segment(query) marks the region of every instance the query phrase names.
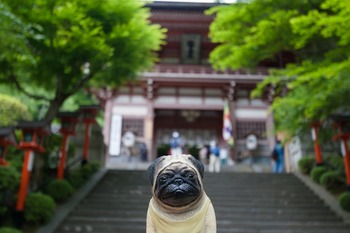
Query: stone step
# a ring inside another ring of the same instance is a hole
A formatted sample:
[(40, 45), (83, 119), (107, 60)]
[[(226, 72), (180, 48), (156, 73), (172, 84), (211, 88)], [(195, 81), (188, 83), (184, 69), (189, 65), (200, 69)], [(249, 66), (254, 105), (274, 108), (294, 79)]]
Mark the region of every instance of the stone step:
[[(214, 206), (217, 218), (218, 233), (309, 233), (350, 233), (350, 228), (338, 217), (307, 187), (293, 175), (288, 175), (241, 173), (227, 173), (211, 174), (207, 173), (204, 179), (204, 187)], [(89, 194), (70, 214), (54, 233), (93, 232), (98, 233), (134, 233), (145, 232), (146, 214), (149, 201), (151, 197), (151, 188), (145, 171), (109, 171)]]

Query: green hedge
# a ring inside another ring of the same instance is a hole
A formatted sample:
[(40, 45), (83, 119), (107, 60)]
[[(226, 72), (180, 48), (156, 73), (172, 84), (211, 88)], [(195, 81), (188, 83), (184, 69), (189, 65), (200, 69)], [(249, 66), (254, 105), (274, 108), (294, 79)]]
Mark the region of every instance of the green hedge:
[(97, 162), (90, 162), (86, 164), (85, 164), (81, 167), (71, 171), (70, 172), (67, 178), (68, 182), (74, 187), (77, 188), (82, 186), (86, 181), (88, 179), (95, 173), (98, 171), (101, 165)]
[(327, 156), (325, 159), (326, 162), (328, 163), (334, 168), (338, 171), (343, 172), (345, 171), (344, 166), (344, 161), (343, 157), (337, 155), (333, 155), (331, 156)]
[(16, 229), (8, 227), (1, 227), (0, 229), (0, 233), (21, 233), (23, 232)]
[(85, 180), (81, 171), (81, 169), (77, 169), (70, 171), (70, 172), (67, 178), (68, 182), (76, 189), (82, 186), (85, 182)]
[(189, 150), (189, 154), (190, 154), (196, 158), (197, 159), (199, 159), (199, 148), (196, 146), (194, 145), (190, 147)]
[(339, 202), (341, 207), (345, 210), (350, 212), (350, 192), (345, 192), (341, 194), (339, 198)]
[(165, 144), (161, 144), (163, 145), (159, 145), (157, 148), (157, 157), (164, 156), (162, 155), (167, 155), (169, 154), (170, 146), (171, 145)]
[(305, 157), (301, 158), (298, 162), (298, 167), (300, 171), (304, 174), (310, 174), (310, 173), (312, 169), (315, 164), (315, 159), (312, 157)]
[(25, 220), (29, 223), (33, 224), (38, 225), (49, 222), (51, 219), (54, 213), (55, 209), (55, 204), (54, 200), (50, 196), (40, 193), (30, 193), (27, 198), (26, 203), (25, 211), (24, 212)]
[(338, 172), (336, 171), (328, 171), (321, 176), (320, 180), (320, 184), (325, 187), (328, 191), (335, 193), (337, 193), (343, 191), (346, 185), (344, 177)]
[(10, 166), (0, 166), (0, 217), (8, 212), (9, 204), (10, 206), (13, 201), (14, 203), (14, 196), (18, 189), (20, 178), (20, 173), (14, 168)]
[(46, 194), (47, 194), (53, 198), (58, 203), (66, 201), (74, 192), (75, 191), (72, 185), (66, 180), (54, 180), (50, 182), (46, 189)]
[(323, 174), (329, 171), (329, 169), (328, 168), (323, 166), (318, 166), (320, 167), (314, 167), (311, 171), (310, 176), (313, 181), (319, 184), (320, 183), (320, 179)]
[(85, 180), (89, 179), (94, 173), (98, 171), (101, 165), (99, 164), (101, 163), (95, 162), (90, 162), (86, 164), (81, 167), (81, 171), (82, 175)]

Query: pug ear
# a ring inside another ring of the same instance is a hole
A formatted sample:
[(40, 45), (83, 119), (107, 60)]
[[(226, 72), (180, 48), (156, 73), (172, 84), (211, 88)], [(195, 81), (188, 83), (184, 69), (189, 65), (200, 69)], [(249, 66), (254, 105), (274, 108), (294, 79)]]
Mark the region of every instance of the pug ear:
[(147, 172), (148, 177), (151, 184), (152, 186), (153, 184), (154, 178), (154, 174), (159, 163), (165, 159), (165, 156), (162, 156), (153, 161), (153, 163), (148, 167)]
[(201, 176), (202, 179), (204, 175), (204, 171), (205, 169), (203, 163), (191, 155), (189, 155), (188, 159), (190, 160), (192, 164), (196, 167), (199, 172)]

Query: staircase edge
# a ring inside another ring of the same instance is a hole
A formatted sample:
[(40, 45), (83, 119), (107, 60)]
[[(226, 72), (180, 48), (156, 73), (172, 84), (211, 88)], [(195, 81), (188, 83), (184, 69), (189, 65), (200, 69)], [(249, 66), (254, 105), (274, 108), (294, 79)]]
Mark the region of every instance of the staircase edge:
[(107, 173), (108, 169), (104, 168), (102, 169), (101, 169), (89, 179), (89, 181), (75, 193), (74, 194), (67, 202), (59, 206), (56, 211), (51, 221), (47, 224), (41, 227), (37, 230), (37, 233), (53, 233), (59, 226), (74, 208), (80, 203), (105, 175)]
[(350, 226), (350, 213), (349, 213), (345, 211), (341, 208), (337, 199), (326, 190), (325, 191), (324, 187), (314, 182), (307, 176), (299, 172), (294, 172), (293, 174), (307, 186), (328, 205), (331, 209), (333, 211), (340, 217), (342, 218), (345, 223), (349, 226)]

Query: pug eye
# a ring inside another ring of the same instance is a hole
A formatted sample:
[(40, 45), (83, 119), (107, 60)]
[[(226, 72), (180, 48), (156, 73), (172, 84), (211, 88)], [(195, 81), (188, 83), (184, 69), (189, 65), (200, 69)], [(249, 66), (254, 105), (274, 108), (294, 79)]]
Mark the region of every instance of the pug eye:
[(190, 172), (187, 174), (187, 177), (190, 179), (194, 179), (195, 177), (194, 173)]
[(167, 181), (168, 177), (166, 176), (161, 176), (159, 179), (160, 182), (163, 183)]

